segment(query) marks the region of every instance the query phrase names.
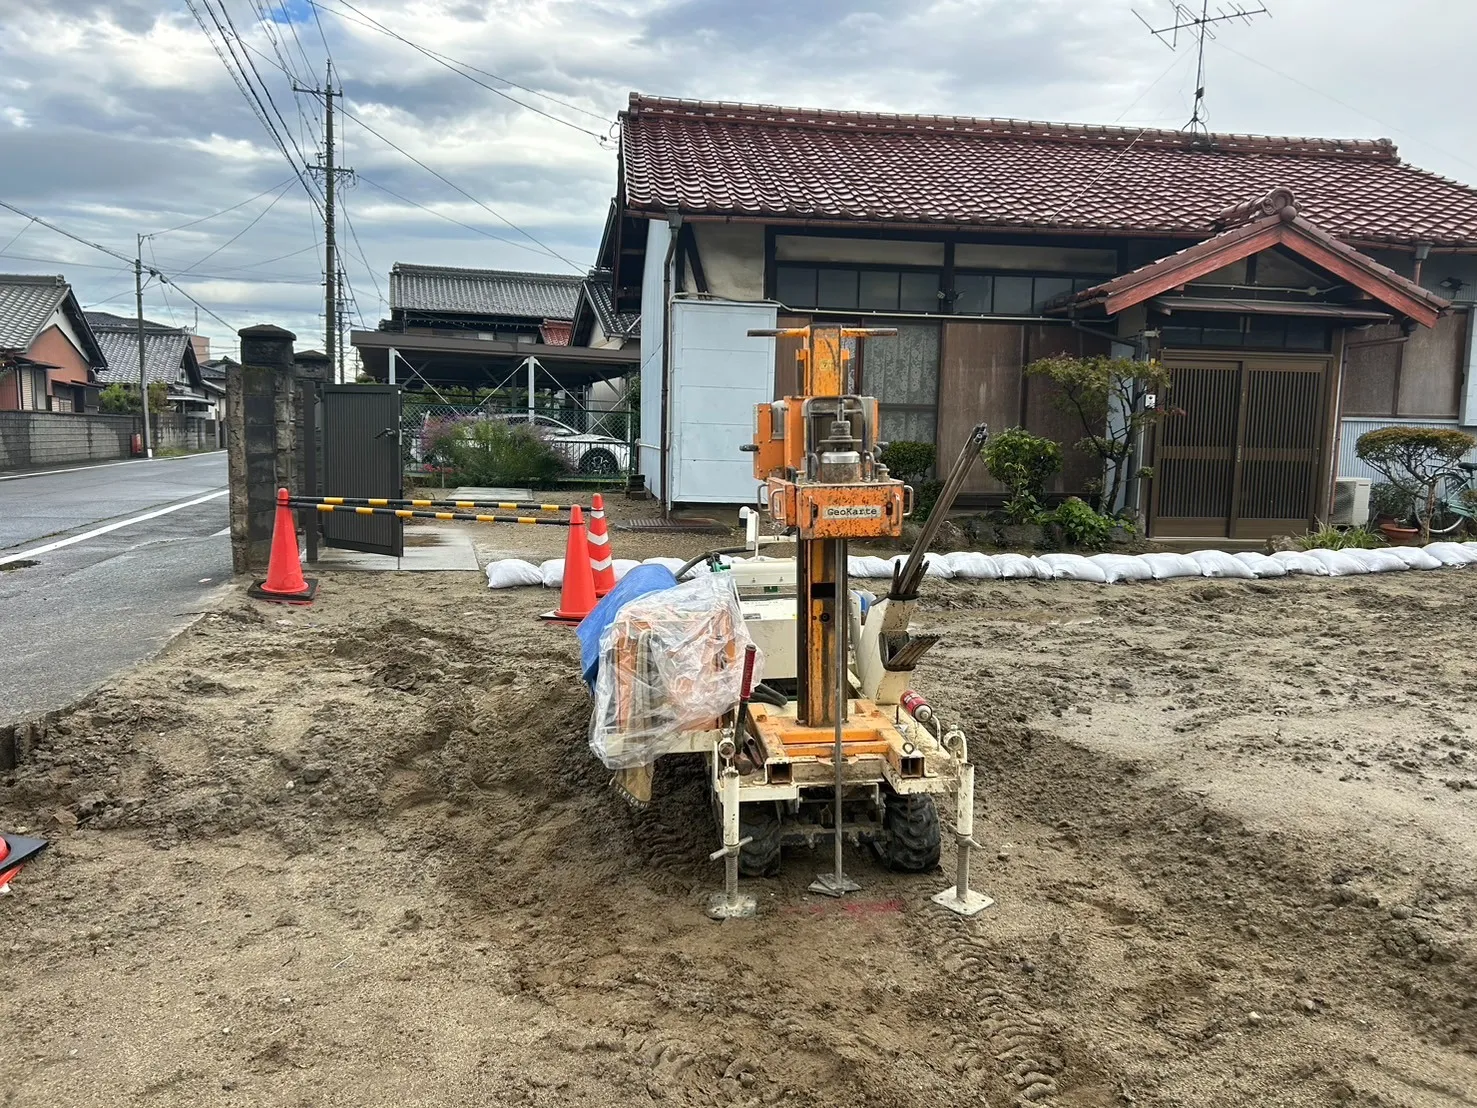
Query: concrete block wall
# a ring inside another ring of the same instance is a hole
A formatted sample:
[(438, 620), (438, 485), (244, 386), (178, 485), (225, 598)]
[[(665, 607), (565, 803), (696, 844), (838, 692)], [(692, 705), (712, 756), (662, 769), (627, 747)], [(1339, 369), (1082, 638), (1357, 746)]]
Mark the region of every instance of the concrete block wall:
[(125, 415), (54, 413), (47, 412), (0, 412), (0, 470), (29, 468), (125, 458), (129, 456), (131, 435), (141, 430), (139, 420)]

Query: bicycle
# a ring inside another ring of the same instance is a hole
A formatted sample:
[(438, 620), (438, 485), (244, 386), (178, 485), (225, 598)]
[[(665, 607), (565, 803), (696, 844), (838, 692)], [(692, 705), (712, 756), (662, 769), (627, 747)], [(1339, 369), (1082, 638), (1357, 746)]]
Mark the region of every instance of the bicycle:
[(1462, 460), (1452, 468), (1437, 472), (1431, 480), (1435, 495), (1416, 496), (1415, 515), (1417, 523), (1431, 535), (1446, 535), (1456, 532), (1477, 519), (1477, 462)]

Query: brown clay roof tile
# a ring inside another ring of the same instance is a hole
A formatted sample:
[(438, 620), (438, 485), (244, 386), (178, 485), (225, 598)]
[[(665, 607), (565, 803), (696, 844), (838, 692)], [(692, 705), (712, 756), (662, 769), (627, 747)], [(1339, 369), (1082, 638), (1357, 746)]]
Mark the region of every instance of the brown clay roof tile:
[(1477, 190), (1401, 162), (1391, 141), (1214, 134), (1030, 121), (812, 110), (763, 105), (663, 99), (633, 94), (621, 120), (626, 209), (657, 214), (667, 210), (784, 219), (1039, 228), (1201, 236), (1219, 230), (1228, 205), (1280, 185), (1295, 190), (1302, 214), (1336, 236), (1363, 242), (1414, 243), (1477, 247)]

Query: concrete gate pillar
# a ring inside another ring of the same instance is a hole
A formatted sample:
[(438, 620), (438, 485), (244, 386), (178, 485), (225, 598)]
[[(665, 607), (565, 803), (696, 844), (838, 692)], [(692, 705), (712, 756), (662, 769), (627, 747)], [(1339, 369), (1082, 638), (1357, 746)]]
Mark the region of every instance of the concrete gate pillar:
[(282, 328), (263, 324), (240, 330), (241, 365), (228, 368), (226, 410), (231, 536), (233, 571), (242, 574), (265, 568), (269, 557), (277, 487), (293, 489), (298, 478), (297, 445), (298, 398), (293, 347), (296, 335)]

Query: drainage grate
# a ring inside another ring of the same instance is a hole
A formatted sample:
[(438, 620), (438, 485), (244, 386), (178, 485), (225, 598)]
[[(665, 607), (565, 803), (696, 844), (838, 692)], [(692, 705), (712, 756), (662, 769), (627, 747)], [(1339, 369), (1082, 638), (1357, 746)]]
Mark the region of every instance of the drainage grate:
[(657, 518), (631, 520), (616, 526), (618, 530), (634, 532), (669, 532), (725, 535), (730, 533), (730, 528), (713, 519), (704, 517), (663, 519)]

